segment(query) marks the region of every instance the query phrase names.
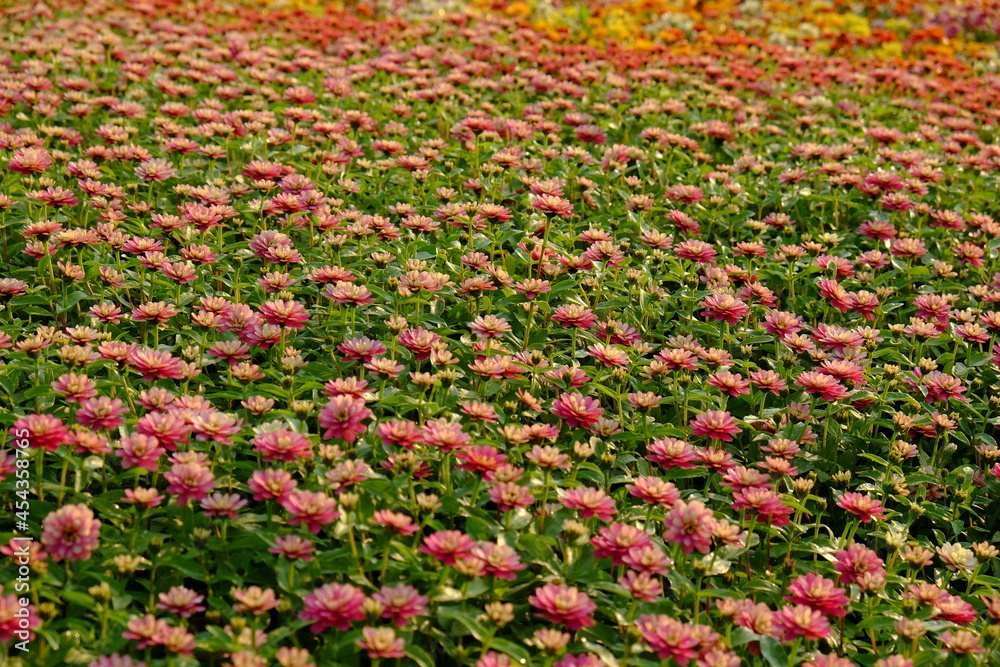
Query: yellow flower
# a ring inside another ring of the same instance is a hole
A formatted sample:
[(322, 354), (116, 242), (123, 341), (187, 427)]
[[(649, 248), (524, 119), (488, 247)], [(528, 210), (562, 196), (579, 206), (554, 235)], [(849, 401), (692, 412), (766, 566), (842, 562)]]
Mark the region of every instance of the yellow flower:
[(523, 2), (515, 2), (507, 6), (503, 11), (506, 16), (519, 19), (525, 18), (531, 14), (532, 10), (530, 6)]

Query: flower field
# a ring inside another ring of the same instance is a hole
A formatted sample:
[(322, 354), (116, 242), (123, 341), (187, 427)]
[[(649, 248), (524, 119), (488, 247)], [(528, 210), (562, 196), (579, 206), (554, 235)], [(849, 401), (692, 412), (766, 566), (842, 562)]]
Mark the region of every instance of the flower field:
[(5, 6), (0, 21), (0, 491), (6, 519), (0, 526), (0, 664), (21, 667), (323, 667), (335, 665), (904, 667), (1000, 665), (1000, 378), (1000, 89), (997, 2), (927, 5), (730, 5), (488, 3), (325, 8), (317, 3), (62, 2)]

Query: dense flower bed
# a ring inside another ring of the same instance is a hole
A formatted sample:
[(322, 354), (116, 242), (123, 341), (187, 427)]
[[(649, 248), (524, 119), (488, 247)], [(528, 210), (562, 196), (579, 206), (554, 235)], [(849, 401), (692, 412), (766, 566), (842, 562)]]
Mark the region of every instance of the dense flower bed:
[(0, 638), (12, 665), (41, 666), (418, 664), (437, 665), (911, 666), (995, 664), (1000, 660), (998, 379), (1000, 360), (999, 76), (936, 53), (908, 63), (823, 57), (748, 36), (658, 50), (564, 44), (508, 19), (455, 14), (412, 21), (367, 21), (365, 13), (280, 11), (157, 1), (122, 10), (117, 3), (13, 7), (3, 15), (0, 69), (0, 356), (0, 493), (11, 521), (4, 525)]

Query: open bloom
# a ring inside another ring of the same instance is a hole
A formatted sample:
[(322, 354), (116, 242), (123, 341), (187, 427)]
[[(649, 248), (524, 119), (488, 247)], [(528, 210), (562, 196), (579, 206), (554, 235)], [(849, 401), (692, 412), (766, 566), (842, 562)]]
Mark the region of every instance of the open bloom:
[(101, 522), (95, 519), (93, 511), (83, 504), (65, 506), (48, 514), (43, 521), (40, 541), (55, 562), (64, 560), (73, 561), (87, 560), (98, 547)]
[(727, 411), (708, 411), (699, 415), (690, 421), (692, 435), (705, 435), (712, 439), (717, 439), (725, 441), (733, 441), (733, 435), (740, 433), (741, 429), (737, 426), (735, 418)]
[(429, 598), (420, 594), (416, 588), (404, 583), (400, 583), (393, 587), (383, 586), (380, 591), (371, 595), (372, 599), (384, 605), (384, 609), (382, 613), (382, 618), (389, 619), (398, 627), (403, 627), (409, 618), (426, 614), (426, 606), (429, 602)]
[(364, 399), (348, 395), (339, 395), (330, 399), (319, 414), (319, 424), (324, 430), (323, 439), (341, 438), (348, 443), (354, 442), (358, 436), (367, 430), (367, 426), (360, 422), (372, 416), (372, 411), (366, 408)]
[(679, 544), (684, 554), (690, 554), (696, 550), (703, 554), (707, 554), (711, 547), (711, 542), (716, 522), (714, 515), (703, 503), (696, 501), (689, 503), (682, 501), (677, 501), (666, 515), (664, 519), (665, 532), (663, 537), (665, 541)]
[(303, 598), (305, 608), (299, 615), (299, 619), (313, 621), (309, 631), (317, 634), (331, 627), (335, 627), (341, 630), (349, 630), (351, 622), (362, 620), (365, 616), (363, 609), (365, 595), (361, 590), (349, 584), (330, 583), (314, 590)]
[(561, 503), (567, 508), (579, 510), (583, 518), (589, 518), (596, 516), (603, 521), (610, 521), (617, 512), (614, 500), (601, 489), (591, 488), (578, 488), (567, 491), (565, 496), (560, 499)]
[(375, 659), (388, 658), (401, 658), (405, 656), (404, 650), (405, 644), (404, 639), (397, 637), (394, 629), (386, 627), (376, 628), (367, 626), (362, 629), (362, 638), (356, 641), (357, 645), (366, 651), (369, 658)]
[(868, 523), (875, 519), (880, 519), (884, 517), (886, 510), (882, 505), (880, 501), (872, 497), (868, 494), (862, 494), (854, 492), (845, 492), (835, 501), (838, 506), (859, 517), (862, 523)]
[(287, 521), (289, 525), (304, 523), (313, 534), (318, 534), (323, 525), (331, 523), (339, 518), (340, 514), (336, 509), (336, 501), (323, 493), (304, 490), (296, 490), (290, 492), (282, 502), (282, 506), (293, 516)]
[(597, 423), (604, 411), (597, 399), (577, 393), (565, 393), (553, 402), (552, 413), (565, 420), (570, 427), (577, 427), (588, 428)]
[(549, 583), (536, 589), (533, 595), (528, 598), (529, 603), (539, 611), (538, 613), (554, 623), (566, 624), (567, 628), (574, 631), (595, 625), (596, 621), (589, 615), (598, 609), (587, 594), (574, 587)]
[(805, 605), (820, 612), (840, 617), (845, 616), (847, 612), (846, 608), (850, 601), (846, 594), (845, 589), (837, 587), (835, 582), (814, 573), (809, 573), (795, 579), (788, 587), (789, 594), (783, 598), (794, 604)]

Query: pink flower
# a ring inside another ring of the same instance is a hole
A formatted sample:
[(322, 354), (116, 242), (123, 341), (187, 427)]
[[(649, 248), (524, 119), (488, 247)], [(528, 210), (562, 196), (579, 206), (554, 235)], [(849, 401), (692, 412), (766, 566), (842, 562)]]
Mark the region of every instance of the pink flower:
[(484, 542), (473, 548), (470, 554), (470, 558), (480, 561), (483, 566), (483, 575), (491, 575), (500, 579), (511, 580), (516, 579), (516, 573), (527, 568), (521, 561), (519, 554), (510, 546), (488, 542)]
[(845, 616), (847, 612), (846, 608), (850, 601), (846, 594), (845, 589), (837, 587), (833, 581), (813, 573), (808, 573), (795, 579), (788, 587), (789, 595), (784, 596), (784, 600), (800, 605), (805, 605), (820, 612), (840, 617)]
[(872, 497), (868, 494), (862, 494), (854, 492), (845, 492), (835, 501), (838, 506), (859, 517), (862, 523), (868, 523), (875, 519), (883, 519), (886, 511), (880, 501)]
[(72, 436), (60, 418), (47, 414), (32, 414), (15, 421), (8, 432), (15, 439), (27, 439), (29, 448), (43, 448), (55, 452), (62, 445), (72, 441)]
[(582, 518), (590, 518), (596, 516), (603, 521), (609, 521), (618, 513), (613, 499), (600, 489), (586, 487), (568, 490), (559, 501), (567, 508), (580, 510)]
[(313, 542), (297, 535), (290, 535), (285, 537), (280, 537), (275, 540), (275, 546), (268, 549), (269, 552), (283, 556), (291, 560), (299, 560), (310, 561), (314, 558), (312, 555), (314, 544)]
[(696, 467), (696, 452), (690, 443), (674, 438), (665, 438), (663, 439), (655, 439), (648, 447), (647, 459), (653, 462), (658, 463), (668, 470), (675, 468), (688, 469)]
[(588, 428), (597, 423), (604, 411), (597, 399), (577, 393), (564, 393), (552, 403), (552, 413), (565, 420), (571, 428), (577, 427)]
[(565, 328), (574, 327), (582, 329), (590, 329), (597, 325), (597, 317), (595, 313), (585, 306), (574, 304), (570, 304), (557, 307), (550, 319)]
[(711, 542), (716, 522), (714, 515), (703, 503), (696, 501), (689, 503), (678, 500), (664, 518), (665, 531), (663, 537), (665, 541), (679, 544), (684, 554), (690, 554), (696, 550), (700, 553), (707, 554), (711, 547)]
[(662, 585), (658, 578), (647, 572), (637, 572), (633, 570), (628, 570), (625, 575), (618, 579), (618, 584), (629, 590), (634, 598), (652, 602), (656, 601), (663, 593)]
[(167, 451), (160, 446), (157, 438), (138, 433), (121, 439), (119, 447), (114, 453), (122, 459), (122, 468), (127, 470), (136, 467), (151, 471), (159, 471), (159, 458)]
[(610, 526), (599, 528), (597, 536), (591, 538), (591, 543), (595, 548), (594, 557), (599, 558), (610, 558), (615, 565), (624, 565), (624, 558), (632, 548), (652, 546), (652, 540), (649, 534), (642, 530), (628, 524), (612, 523)]
[(849, 393), (835, 377), (814, 371), (807, 371), (800, 374), (795, 381), (795, 385), (802, 387), (806, 393), (819, 395), (823, 399), (829, 401), (835, 401), (846, 397)]
[(834, 568), (839, 574), (839, 583), (844, 584), (854, 583), (862, 576), (869, 573), (884, 572), (882, 568), (884, 563), (873, 550), (855, 542), (851, 542), (847, 549), (838, 551), (834, 555), (835, 560)]
[(661, 478), (646, 476), (639, 476), (634, 479), (633, 483), (626, 487), (630, 494), (641, 499), (646, 503), (662, 505), (669, 508), (673, 506), (680, 497), (680, 492), (674, 484)]
[(296, 490), (290, 492), (281, 504), (292, 516), (288, 521), (289, 526), (304, 523), (313, 534), (318, 534), (322, 526), (334, 522), (340, 517), (340, 513), (336, 510), (336, 501), (323, 493), (304, 490)]
[(158, 598), (161, 601), (157, 604), (157, 608), (180, 615), (183, 618), (189, 618), (195, 613), (205, 611), (206, 607), (200, 604), (205, 600), (204, 596), (197, 593), (193, 590), (183, 587), (175, 586), (170, 588), (167, 593), (159, 593)]
[(696, 262), (700, 264), (713, 264), (716, 256), (716, 251), (711, 244), (695, 239), (689, 239), (677, 245), (674, 250), (675, 255), (679, 258)]
[(164, 477), (169, 483), (166, 492), (177, 496), (176, 500), (179, 505), (185, 505), (189, 499), (199, 501), (203, 499), (215, 488), (215, 478), (210, 469), (196, 462), (188, 462), (186, 463), (175, 463), (169, 472), (165, 473)]
[(169, 626), (166, 621), (158, 620), (151, 614), (147, 614), (145, 617), (130, 619), (127, 623), (127, 630), (121, 634), (124, 639), (137, 641), (137, 648), (141, 650), (151, 646), (159, 645), (163, 643), (163, 633)]
[(48, 514), (43, 521), (40, 541), (55, 562), (64, 560), (73, 561), (87, 560), (99, 546), (99, 537), (101, 522), (95, 519), (92, 510), (83, 504), (65, 506)]
[[(21, 606), (19, 597), (15, 592), (5, 596), (0, 596), (0, 642), (6, 643), (17, 637), (20, 642), (26, 637), (28, 641), (33, 641), (37, 635), (32, 631), (41, 625), (35, 606), (29, 603), (25, 608)], [(27, 635), (15, 635), (20, 631), (28, 631)], [(19, 618), (18, 613), (23, 614)]]
[(708, 411), (699, 415), (690, 421), (692, 435), (705, 435), (712, 439), (717, 439), (725, 441), (733, 441), (732, 436), (741, 432), (740, 428), (736, 425), (736, 421), (728, 411)]
[(418, 549), (423, 553), (428, 554), (447, 565), (454, 565), (457, 560), (467, 558), (470, 554), (472, 548), (476, 546), (476, 542), (469, 536), (457, 530), (445, 530), (436, 532), (424, 538), (423, 545)]
[(302, 304), (292, 300), (276, 300), (263, 303), (259, 309), (260, 314), (267, 323), (290, 328), (303, 328), (305, 322), (309, 320), (309, 316)]
[(365, 596), (361, 590), (349, 584), (330, 583), (314, 590), (303, 598), (305, 609), (298, 614), (301, 620), (313, 621), (309, 630), (315, 634), (321, 633), (332, 626), (345, 631), (350, 629), (351, 622), (364, 619), (365, 615), (363, 608)]
[(429, 598), (420, 594), (416, 588), (404, 583), (400, 583), (393, 587), (383, 586), (380, 591), (371, 595), (372, 599), (384, 605), (384, 609), (382, 613), (382, 618), (389, 619), (398, 627), (403, 627), (409, 618), (425, 615)]
[(257, 470), (253, 472), (248, 482), (248, 488), (254, 494), (253, 499), (259, 501), (273, 499), (283, 502), (291, 492), (296, 488), (298, 483), (293, 479), (290, 472), (271, 468)]
[(372, 517), (372, 523), (379, 526), (389, 529), (401, 535), (410, 535), (420, 530), (409, 516), (387, 510), (376, 510)]
[(372, 659), (391, 658), (403, 658), (405, 654), (404, 650), (405, 644), (404, 639), (397, 637), (394, 628), (376, 628), (367, 626), (362, 629), (362, 638), (356, 640), (356, 644), (367, 652), (368, 657)]
[(76, 419), (81, 425), (98, 430), (104, 429), (108, 430), (113, 429), (124, 422), (120, 415), (128, 413), (129, 409), (125, 407), (121, 399), (112, 399), (106, 396), (102, 396), (94, 398), (89, 398), (82, 402), (76, 414)]
[(711, 645), (713, 638), (718, 640), (718, 635), (714, 633), (706, 626), (686, 624), (664, 615), (645, 615), (640, 617), (636, 623), (636, 627), (642, 638), (658, 656), (661, 660), (672, 659), (679, 665), (685, 666), (700, 654), (696, 647), (703, 643)]
[(548, 583), (536, 589), (533, 595), (528, 598), (529, 603), (539, 611), (539, 615), (543, 616), (552, 622), (566, 625), (568, 629), (573, 631), (595, 625), (596, 621), (589, 615), (598, 609), (587, 595), (576, 588), (564, 585)]
[(514, 482), (505, 482), (498, 483), (489, 490), (490, 499), (496, 504), (499, 511), (505, 512), (522, 507), (526, 507), (534, 503), (536, 499), (529, 489)]
[(804, 605), (788, 606), (780, 608), (772, 617), (772, 624), (783, 642), (789, 642), (799, 637), (815, 640), (827, 638), (830, 630), (828, 620), (823, 612)]
[(247, 501), (235, 493), (229, 494), (221, 493), (217, 492), (201, 500), (201, 506), (206, 516), (223, 516), (232, 519), (238, 518), (237, 511), (247, 505)]
[(730, 324), (735, 324), (749, 312), (749, 307), (741, 300), (730, 294), (723, 293), (719, 294), (713, 294), (705, 298), (700, 304), (706, 309), (700, 313), (704, 316), (710, 317), (716, 320), (724, 321)]
[(134, 349), (128, 355), (127, 362), (131, 367), (142, 375), (142, 379), (146, 381), (162, 378), (180, 379), (185, 376), (186, 364), (180, 359), (174, 357), (167, 352), (163, 351), (147, 349)]
[(354, 442), (358, 436), (368, 429), (361, 421), (372, 416), (372, 411), (366, 408), (364, 399), (359, 398), (349, 395), (341, 395), (331, 398), (321, 411), (319, 417), (319, 424), (324, 430), (323, 439), (340, 438), (349, 443)]
[(276, 431), (269, 431), (258, 436), (251, 441), (251, 445), (259, 452), (264, 454), (263, 461), (269, 461), (278, 460), (292, 463), (298, 459), (313, 459), (312, 443), (307, 436), (288, 429), (280, 429)]
[(422, 431), (422, 441), (424, 445), (434, 448), (446, 453), (467, 446), (471, 441), (471, 436), (464, 432), (460, 423), (451, 422), (443, 418), (426, 422)]

